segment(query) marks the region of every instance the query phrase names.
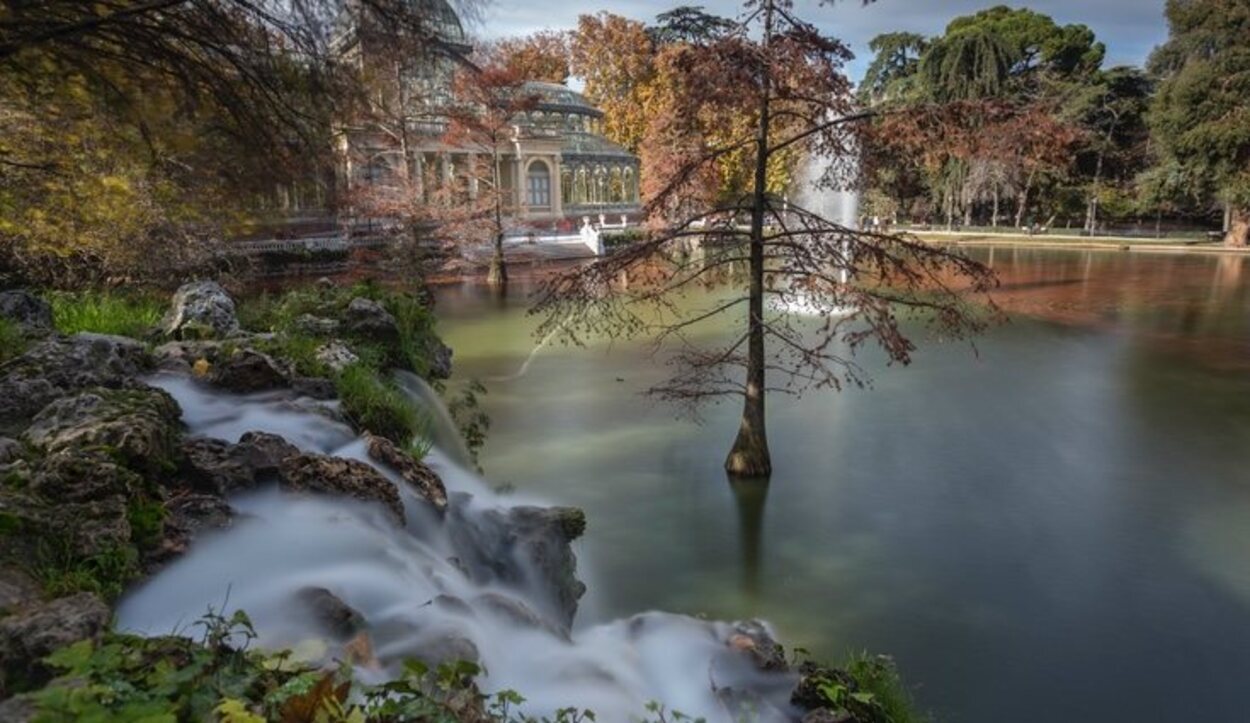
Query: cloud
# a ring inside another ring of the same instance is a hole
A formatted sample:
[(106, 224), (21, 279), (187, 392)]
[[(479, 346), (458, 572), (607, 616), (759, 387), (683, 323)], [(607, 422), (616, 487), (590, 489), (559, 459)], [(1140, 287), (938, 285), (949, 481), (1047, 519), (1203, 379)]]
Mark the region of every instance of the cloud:
[[(797, 9), (802, 17), (818, 25), (824, 32), (849, 44), (858, 57), (847, 70), (853, 79), (861, 76), (869, 55), (867, 44), (876, 34), (895, 31), (909, 31), (932, 35), (939, 34), (952, 18), (1004, 3), (1000, 0), (881, 0), (866, 6), (857, 0), (838, 0), (822, 3), (817, 0), (796, 0)], [(1107, 65), (1144, 63), (1151, 50), (1166, 38), (1167, 30), (1163, 15), (1164, 0), (1030, 0), (1028, 7), (1051, 16), (1061, 24), (1082, 23), (1091, 27), (1108, 48)], [(635, 0), (598, 0), (598, 4), (525, 2), (514, 0), (496, 0), (482, 12), (482, 21), (475, 31), (483, 36), (492, 37), (529, 33), (541, 29), (563, 29), (575, 27), (578, 15), (604, 10), (650, 23), (656, 15), (682, 4), (702, 4), (707, 11), (727, 16), (735, 16), (742, 6), (728, 0)]]

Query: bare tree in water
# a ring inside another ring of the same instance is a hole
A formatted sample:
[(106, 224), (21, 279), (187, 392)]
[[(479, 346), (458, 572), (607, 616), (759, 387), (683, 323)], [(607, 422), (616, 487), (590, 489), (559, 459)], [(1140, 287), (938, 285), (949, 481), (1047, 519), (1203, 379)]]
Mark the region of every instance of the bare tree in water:
[[(649, 166), (647, 209), (654, 232), (646, 240), (548, 280), (533, 311), (545, 317), (540, 334), (559, 328), (574, 343), (592, 335), (645, 337), (673, 351), (674, 376), (649, 391), (663, 398), (693, 405), (732, 394), (744, 397), (740, 427), (724, 466), (734, 477), (768, 477), (772, 467), (766, 430), (765, 395), (866, 384), (867, 374), (853, 357), (859, 348), (875, 343), (893, 363), (909, 364), (915, 345), (902, 326), (909, 318), (943, 338), (964, 338), (988, 325), (995, 313), (986, 295), (995, 282), (990, 269), (951, 250), (904, 235), (848, 227), (812, 208), (779, 198), (777, 180), (796, 157), (842, 159), (856, 156), (856, 124), (870, 114), (856, 110), (842, 66), (850, 56), (846, 48), (795, 15), (792, 0), (750, 0), (733, 28), (685, 45), (670, 67), (680, 75), (665, 106), (653, 111), (647, 135), (671, 149), (671, 156)], [(745, 157), (752, 179), (746, 192), (723, 194), (719, 202), (695, 208), (679, 200), (705, 195), (709, 169), (737, 155)], [(853, 164), (833, 163), (808, 182), (814, 197), (853, 183)], [(743, 319), (726, 342), (709, 346), (694, 339), (697, 327), (730, 313)], [(714, 300), (694, 308), (682, 298), (695, 293)]]

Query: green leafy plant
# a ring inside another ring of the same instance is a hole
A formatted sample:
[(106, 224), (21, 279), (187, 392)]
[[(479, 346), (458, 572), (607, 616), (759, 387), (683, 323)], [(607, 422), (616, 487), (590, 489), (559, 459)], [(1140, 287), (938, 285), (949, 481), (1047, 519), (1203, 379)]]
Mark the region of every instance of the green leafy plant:
[(424, 430), (420, 413), (391, 381), (382, 379), (374, 369), (362, 364), (353, 364), (345, 368), (336, 379), (336, 386), (344, 412), (359, 427), (389, 439), (404, 447)]

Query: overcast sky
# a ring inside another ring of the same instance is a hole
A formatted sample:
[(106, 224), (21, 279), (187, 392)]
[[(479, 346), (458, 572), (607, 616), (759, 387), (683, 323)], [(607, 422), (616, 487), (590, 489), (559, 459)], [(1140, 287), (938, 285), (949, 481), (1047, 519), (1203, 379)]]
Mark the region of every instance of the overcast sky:
[[(1152, 49), (1166, 38), (1166, 25), (1163, 16), (1164, 0), (1031, 0), (1027, 3), (986, 0), (880, 0), (866, 7), (856, 0), (845, 0), (821, 6), (817, 0), (796, 0), (802, 16), (820, 26), (826, 33), (849, 43), (858, 58), (849, 67), (850, 76), (858, 81), (867, 62), (869, 40), (881, 32), (910, 31), (931, 35), (940, 33), (951, 18), (1002, 4), (1028, 7), (1053, 17), (1059, 24), (1078, 23), (1088, 24), (1108, 47), (1107, 64), (1142, 64)], [(702, 5), (710, 12), (733, 17), (741, 6), (731, 0), (594, 0), (581, 2), (565, 0), (492, 0), (492, 4), (484, 9), (480, 25), (472, 30), (487, 37), (528, 33), (543, 28), (563, 29), (575, 27), (577, 15), (605, 10), (649, 23), (658, 14), (681, 4)]]

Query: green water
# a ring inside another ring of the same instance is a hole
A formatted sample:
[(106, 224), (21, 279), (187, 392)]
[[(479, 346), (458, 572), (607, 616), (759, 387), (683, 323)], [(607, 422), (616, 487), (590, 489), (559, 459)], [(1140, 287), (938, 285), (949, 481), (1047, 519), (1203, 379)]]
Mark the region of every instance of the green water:
[(893, 654), (923, 703), (946, 721), (1230, 721), (1247, 719), (1245, 682), (1250, 679), (1250, 258), (1001, 249), (975, 251), (998, 270), (1004, 283), (997, 297), (1012, 319), (980, 339), (976, 348), (924, 343), (910, 368), (884, 367), (867, 356), (875, 381), (872, 389), (770, 399), (769, 428), (775, 471), (769, 487), (730, 485), (720, 467), (737, 425), (737, 403), (705, 409), (698, 424), (640, 393), (669, 372), (643, 343), (541, 348), (518, 377), (537, 342), (522, 283), (500, 301), (475, 284), (444, 288), (438, 298), (443, 334), (455, 351), (456, 383), (482, 378), (493, 426), (481, 460), (491, 481), (543, 499), (586, 508), (590, 528), (580, 550), (591, 591), (581, 617), (589, 622), (655, 608), (725, 618), (762, 617), (774, 623), (785, 641), (830, 657), (861, 649)]

